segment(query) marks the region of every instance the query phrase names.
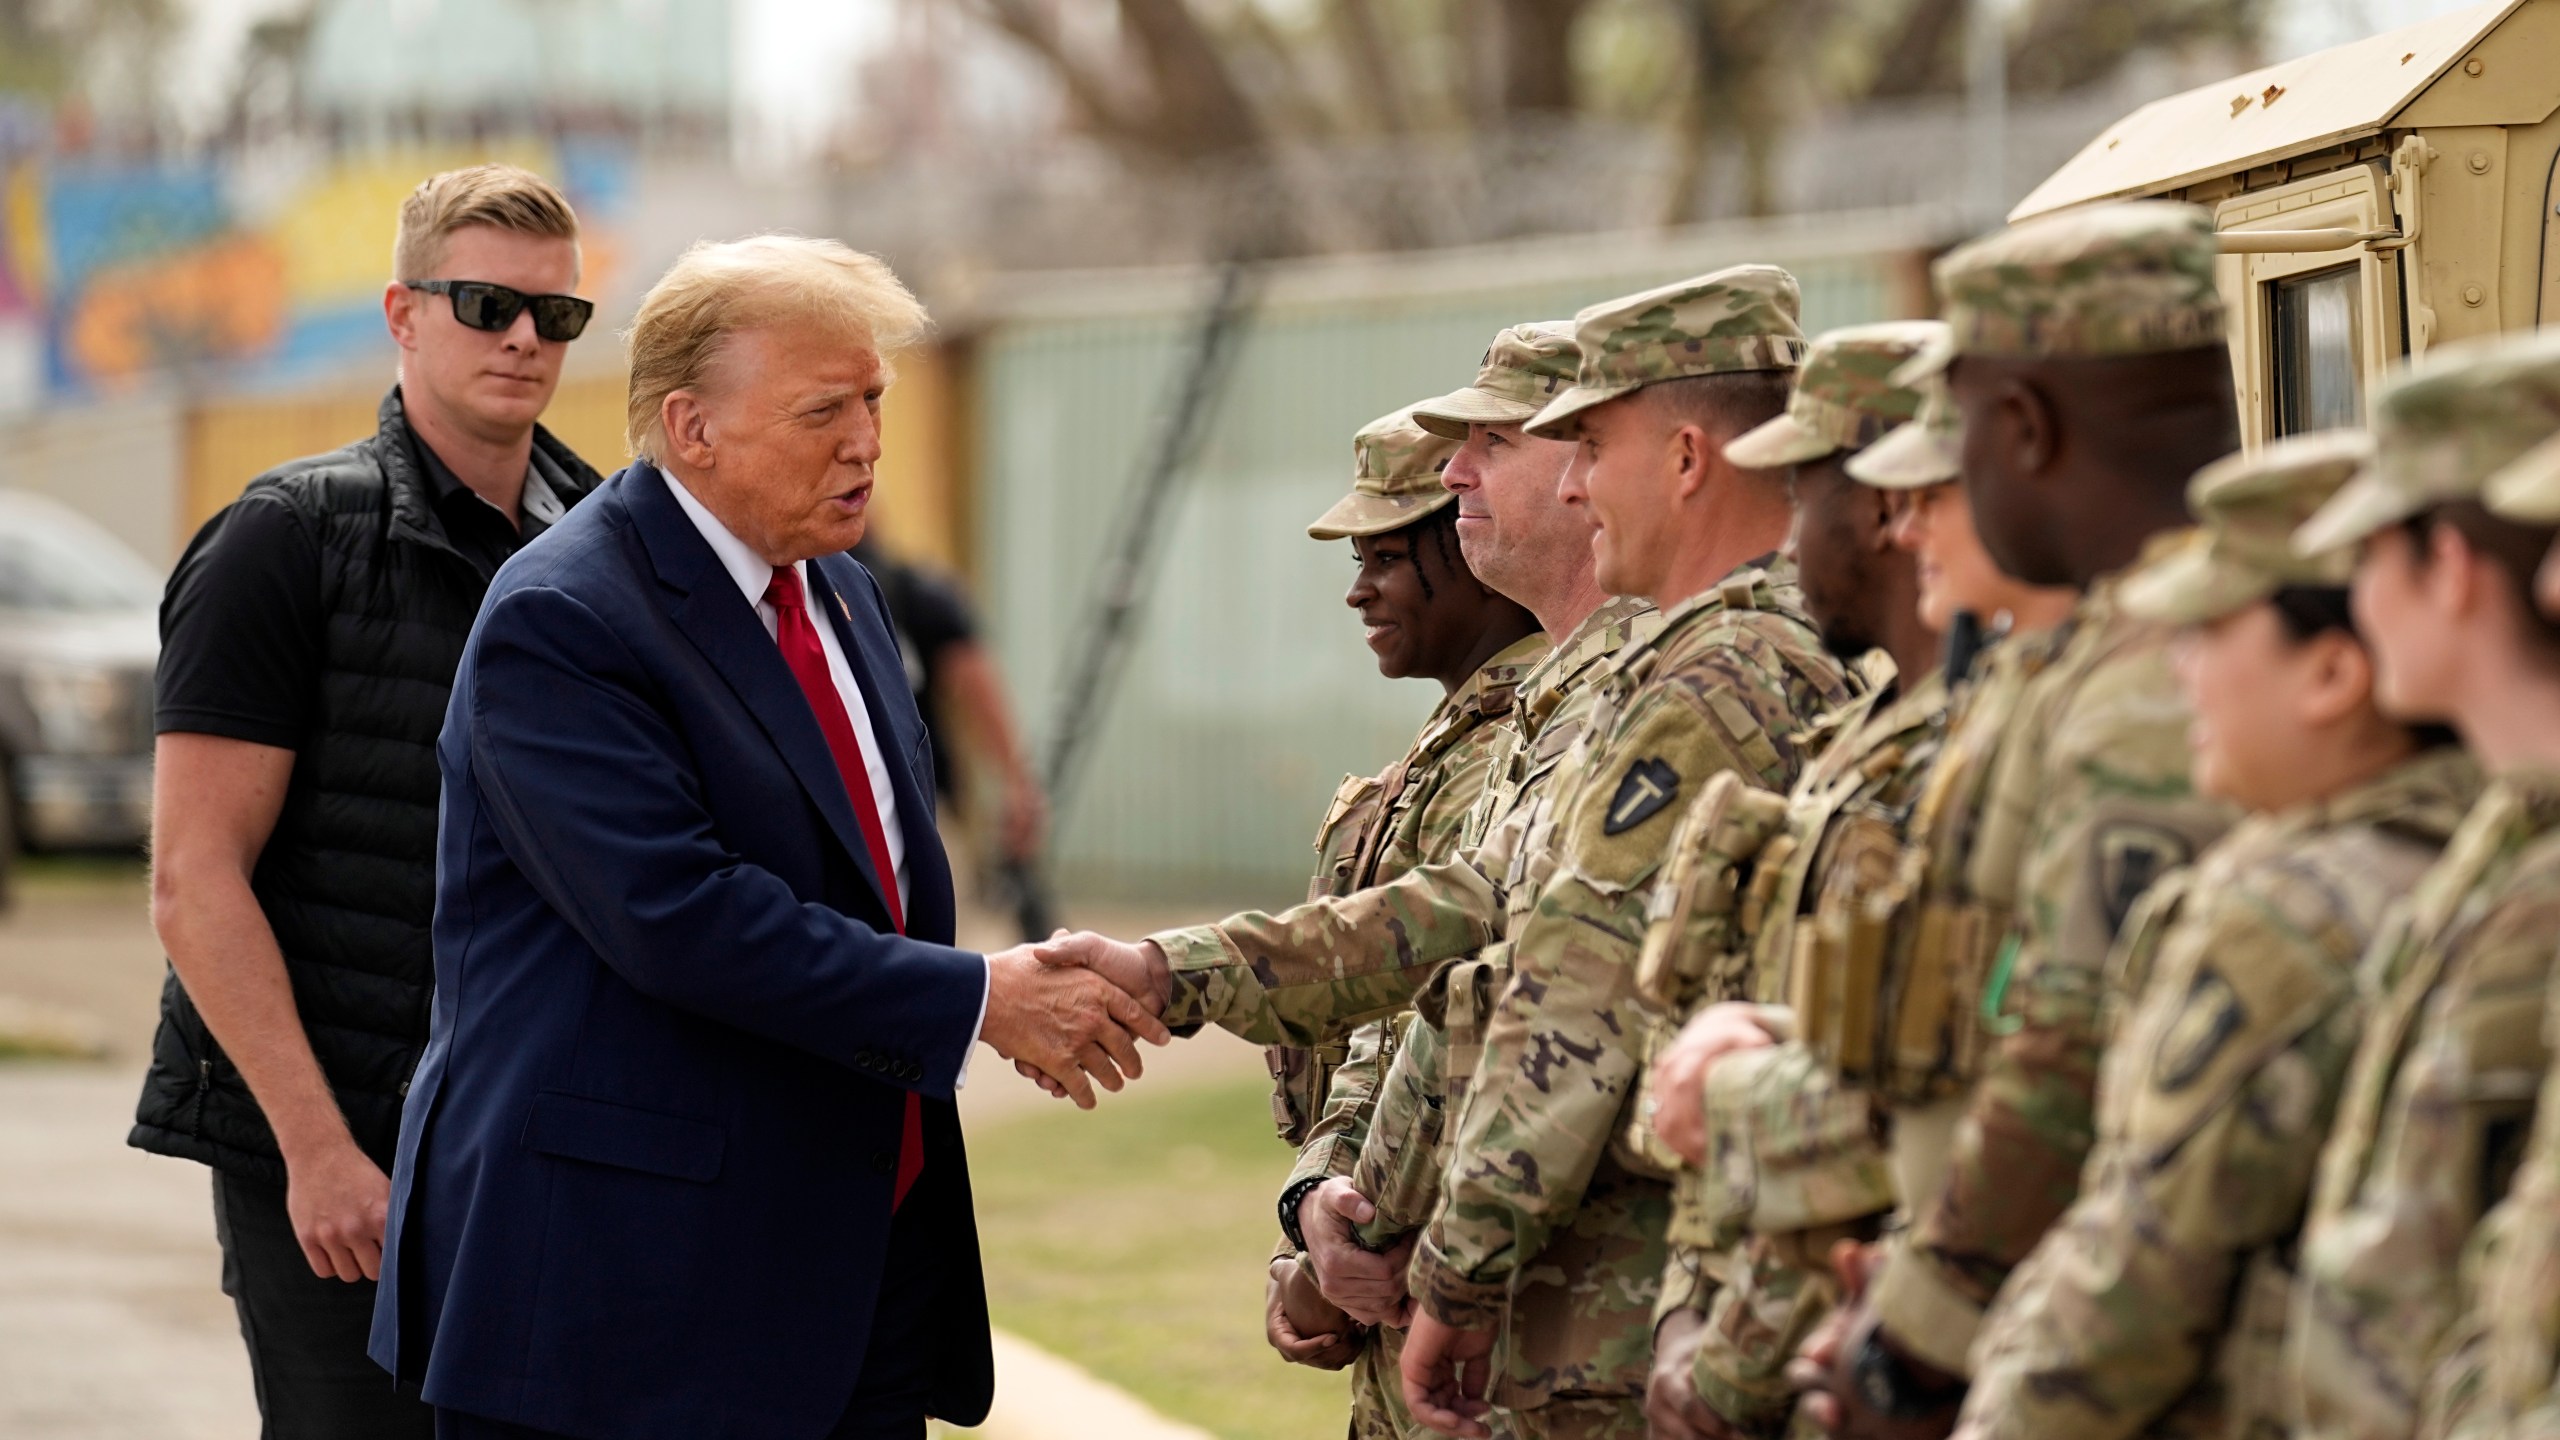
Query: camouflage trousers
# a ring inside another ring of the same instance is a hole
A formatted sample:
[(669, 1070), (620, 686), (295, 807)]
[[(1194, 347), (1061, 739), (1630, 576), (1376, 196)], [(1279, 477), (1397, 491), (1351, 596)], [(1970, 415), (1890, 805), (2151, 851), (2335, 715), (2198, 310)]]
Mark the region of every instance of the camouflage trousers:
[(1351, 1368), (1351, 1399), (1350, 1440), (1435, 1440), (1436, 1434), (1416, 1421), (1403, 1400), (1400, 1366), (1405, 1331), (1380, 1325), (1369, 1332), (1369, 1338)]
[(1523, 1411), (1495, 1410), (1485, 1418), (1494, 1440), (1647, 1440), (1649, 1432), (1641, 1397), (1584, 1397), (1560, 1396), (1537, 1408)]

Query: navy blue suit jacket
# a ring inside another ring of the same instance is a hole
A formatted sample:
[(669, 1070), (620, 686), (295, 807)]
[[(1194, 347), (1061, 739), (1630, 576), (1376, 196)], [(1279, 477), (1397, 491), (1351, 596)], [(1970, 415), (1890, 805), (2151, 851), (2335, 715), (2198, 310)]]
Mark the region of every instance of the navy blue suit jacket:
[[(993, 1388), (983, 1287), (953, 1091), (982, 1008), (984, 961), (954, 948), (951, 874), (934, 829), (930, 753), (876, 584), (848, 557), (820, 559), (811, 608), (833, 623), (889, 761), (910, 881), (907, 935), (896, 934), (824, 735), (773, 640), (656, 470), (643, 461), (622, 472), (499, 570), (465, 652), (439, 747), (443, 786), (431, 1036), (403, 1113), (371, 1354), (435, 1405), (543, 1430), (627, 1440), (823, 1436), (846, 1410), (874, 1324), (930, 1327), (934, 1414), (965, 1424), (983, 1417)], [(927, 1165), (939, 1172), (929, 1234), (944, 1284), (934, 1314), (874, 1317), (907, 1090), (924, 1096)]]

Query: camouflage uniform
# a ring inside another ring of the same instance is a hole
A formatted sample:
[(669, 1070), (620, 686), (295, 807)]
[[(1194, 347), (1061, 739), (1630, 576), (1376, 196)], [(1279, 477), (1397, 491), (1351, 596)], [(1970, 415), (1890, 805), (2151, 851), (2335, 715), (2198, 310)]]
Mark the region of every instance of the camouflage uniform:
[[(2423, 1433), (2455, 1435), (2477, 1440), (2560, 1437), (2560, 1390), (2553, 1384), (2560, 1367), (2560, 1062), (2543, 1079), (2532, 1133), (2513, 1188), (2472, 1240), (2463, 1278), (2476, 1298), (2471, 1340), (2436, 1384), (2437, 1406)], [(2560, 525), (2560, 434), (2555, 434), (2491, 477), (2484, 492), (2489, 509), (2520, 524)], [(2546, 1044), (2560, 1038), (2560, 981), (2555, 981), (2543, 1019)]]
[[(1801, 762), (1790, 737), (1819, 710), (1850, 698), (1850, 682), (1804, 620), (1788, 563), (1777, 559), (1743, 567), (1666, 612), (1660, 633), (1616, 663), (1579, 763), (1566, 781), (1510, 824), (1528, 884), (1510, 890), (1507, 930), (1511, 972), (1483, 1026), (1482, 1052), (1453, 1121), (1443, 1203), (1416, 1248), (1410, 1281), (1420, 1303), (1446, 1325), (1500, 1332), (1489, 1395), (1504, 1425), (1522, 1434), (1641, 1435), (1654, 1303), (1663, 1267), (1669, 1192), (1663, 1171), (1612, 1146), (1634, 1092), (1643, 1006), (1632, 985), (1647, 906), (1682, 799), (1728, 773), (1763, 789), (1790, 784)], [(1577, 381), (1529, 425), (1533, 434), (1569, 433), (1581, 411), (1659, 381), (1694, 375), (1791, 368), (1800, 355), (1795, 282), (1782, 271), (1752, 265), (1586, 309), (1577, 319), (1583, 362)]]
[[(1969, 706), (1948, 746), (1949, 757), (1990, 755), (1958, 887), (1938, 890), (1916, 916), (1916, 962), (1897, 978), (1893, 1069), (1912, 1070), (1902, 1056), (1956, 1051), (1945, 1070), (1967, 1081), (1960, 1109), (1896, 1117), (1895, 1147), (1912, 1224), (1887, 1251), (1870, 1303), (1896, 1344), (1936, 1368), (1963, 1375), (1983, 1312), (2003, 1282), (2073, 1199), (2090, 1143), (2105, 999), (2105, 961), (2118, 929), (2142, 891), (2228, 828), (2230, 811), (2194, 797), (2188, 784), (2187, 716), (2167, 668), (2168, 629), (2121, 613), (2109, 578), (2090, 586), (2047, 652), (2016, 657), (2034, 671), (2009, 704)], [(1947, 351), (1909, 366), (1900, 378), (1916, 381), (1959, 353), (2031, 360), (2154, 354), (2220, 344), (2224, 331), (2210, 215), (2174, 202), (2131, 202), (2044, 216), (1957, 249), (1935, 267), (1951, 331)], [(1914, 857), (1920, 873), (1952, 856)]]
[[(2112, 955), (2109, 994), (2131, 1001), (2107, 1051), (2099, 1092), (2098, 1133), (2076, 1202), (2002, 1290), (1977, 1344), (1965, 1416), (1968, 1437), (2275, 1436), (2287, 1425), (2277, 1374), (2293, 1247), (2363, 1015), (2354, 970), (2391, 904), (2430, 866), (2480, 790), (2477, 769), (2459, 750), (2444, 747), (2304, 807), (2253, 816), (2145, 897)], [(2341, 586), (2347, 566), (2293, 556), (2290, 535), (2371, 453), (2362, 434), (2334, 432), (2291, 439), (2205, 469), (2189, 494), (2202, 528), (2126, 581), (2125, 610), (2167, 624), (2203, 624), (2257, 605), (2282, 585)]]
[[(1507, 652), (1438, 705), (1405, 758), (1377, 776), (1345, 776), (1316, 834), (1317, 863), (1307, 898), (1348, 895), (1385, 876), (1452, 854), (1460, 826), (1480, 793), (1518, 675), (1545, 646), (1524, 641), (1525, 657)], [(1425, 518), (1455, 500), (1438, 478), (1456, 449), (1454, 442), (1416, 426), (1406, 409), (1371, 422), (1355, 433), (1353, 490), (1307, 528), (1311, 538), (1329, 541), (1386, 534)], [(1266, 1060), (1274, 1079), (1274, 1119), (1282, 1140), (1294, 1147), (1308, 1147), (1320, 1117), (1333, 1118), (1327, 1097), (1332, 1079), (1357, 1045), (1373, 1069), (1391, 1028), (1379, 1022), (1344, 1040), (1313, 1047), (1267, 1046)]]
[[(1701, 1008), (1724, 1001), (1784, 999), (1794, 952), (1816, 938), (1797, 916), (1824, 915), (1826, 936), (1843, 920), (1828, 897), (1899, 846), (1899, 829), (1944, 732), (1949, 696), (1941, 675), (1920, 676), (1898, 693), (1891, 661), (1878, 652), (1864, 660), (1865, 694), (1819, 719), (1800, 743), (1814, 756), (1782, 808), (1771, 796), (1696, 803), (1673, 838), (1667, 881), (1655, 889), (1637, 985), (1663, 1023), (1648, 1026), (1640, 1076), (1649, 1075), (1652, 1052)], [(1700, 1310), (1709, 1322), (1693, 1371), (1699, 1397), (1729, 1422), (1757, 1429), (1774, 1427), (1794, 1405), (1782, 1367), (1833, 1300), (1826, 1269), (1808, 1264), (1844, 1226), (1892, 1204), (1864, 1093), (1838, 1087), (1800, 1044), (1731, 1058), (1711, 1076), (1709, 1113), (1719, 1164), (1676, 1178), (1668, 1265), (1656, 1320), (1680, 1308)], [(1785, 413), (1726, 447), (1733, 462), (1764, 469), (1864, 448), (1917, 414), (1920, 395), (1890, 378), (1943, 330), (1936, 322), (1894, 322), (1830, 331), (1812, 343)], [(1641, 1085), (1629, 1144), (1652, 1151), (1646, 1084)], [(1659, 1151), (1654, 1161), (1677, 1170), (1677, 1158)], [(1737, 1240), (1732, 1230), (1746, 1220), (1754, 1234)], [(1780, 1011), (1769, 1021), (1785, 1027), (1794, 1014)]]
[[(1454, 858), (1499, 758), (1516, 738), (1509, 719), (1520, 679), (1549, 651), (1544, 635), (1530, 635), (1499, 652), (1437, 706), (1405, 758), (1376, 777), (1345, 777), (1317, 837), (1318, 867), (1308, 898), (1348, 896), (1416, 866)], [(1349, 1173), (1369, 1127), (1379, 1082), (1397, 1052), (1411, 1016), (1401, 1014), (1363, 1025), (1346, 1038), (1314, 1046), (1272, 1045), (1264, 1053), (1275, 1082), (1275, 1118), (1283, 1140), (1301, 1150), (1284, 1195), (1306, 1182)], [(1308, 528), (1313, 539), (1330, 540), (1392, 533), (1455, 501), (1439, 479), (1458, 442), (1417, 425), (1407, 409), (1376, 420), (1354, 435), (1354, 489)], [(1372, 1332), (1352, 1366), (1352, 1434), (1395, 1438), (1413, 1431), (1396, 1378), (1394, 1332)], [(1284, 1236), (1279, 1253), (1307, 1261)]]
[[(1509, 730), (1490, 760), (1489, 781), (1463, 827), (1458, 855), (1407, 871), (1380, 886), (1273, 915), (1250, 911), (1217, 924), (1153, 935), (1172, 963), (1176, 985), (1165, 1017), (1179, 1032), (1217, 1023), (1251, 1039), (1305, 1045), (1342, 1038), (1361, 1022), (1402, 1008), (1425, 977), (1435, 982), (1422, 999), (1428, 1023), (1407, 1026), (1413, 1042), (1396, 1049), (1365, 1139), (1358, 1141), (1354, 1183), (1379, 1203), (1379, 1218), (1363, 1237), (1381, 1249), (1423, 1222), (1436, 1198), (1447, 1038), (1441, 1029), (1454, 972), (1460, 997), (1491, 992), (1504, 963), (1498, 946), (1471, 960), (1494, 939), (1503, 915), (1498, 886), (1519, 881), (1509, 868), (1515, 852), (1483, 848), (1514, 811), (1556, 782), (1599, 701), (1596, 682), (1619, 652), (1653, 634), (1661, 619), (1643, 600), (1620, 599), (1603, 604), (1522, 678), (1515, 692)], [(1361, 1438), (1420, 1434), (1403, 1410), (1396, 1364), (1401, 1332), (1383, 1331), (1355, 1362), (1353, 1424)], [(1546, 389), (1556, 336), (1505, 332), (1475, 388), (1500, 396), (1511, 382), (1489, 372), (1532, 354), (1517, 385)], [(1356, 1124), (1347, 1118), (1336, 1156), (1351, 1148)], [(1468, 1025), (1457, 1038), (1470, 1055), (1479, 1028)], [(1356, 1112), (1358, 1096), (1340, 1097)]]
[[(2544, 1264), (2504, 1253), (2547, 1243), (2513, 1208), (2485, 1227), (2537, 1126), (2536, 1088), (2553, 1055), (2541, 1023), (2560, 919), (2560, 772), (2521, 770), (2499, 775), (2395, 922), (2368, 952), (2359, 978), (2373, 998), (2333, 1135), (2323, 1153), (2301, 1249), (2301, 1279), (2287, 1339), (2287, 1376), (2307, 1435), (2406, 1437), (2422, 1428), (2493, 1433), (2504, 1411), (2550, 1383), (2548, 1352), (2515, 1351), (2525, 1364), (2500, 1363), (2496, 1391), (2483, 1394), (2481, 1367), (2493, 1348), (2463, 1342), (2462, 1249), (2470, 1243), (2475, 1278), (2486, 1261), (2528, 1283)], [(2299, 533), (2297, 546), (2312, 553), (2346, 548), (2379, 529), (2447, 502), (2480, 497), (2489, 478), (2560, 428), (2560, 334), (2438, 347), (2374, 401), (2377, 460)], [(2548, 1291), (2527, 1296), (2502, 1273), (2487, 1305), (2502, 1317), (2549, 1306)]]
[[(1445, 1121), (1480, 1048), (1483, 1015), (1506, 972), (1507, 953), (1498, 945), (1443, 967), (1418, 998), (1418, 1009), (1378, 1088), (1374, 1119), (1359, 1146), (1351, 1174), (1355, 1188), (1374, 1203), (1378, 1214), (1358, 1231), (1361, 1242), (1383, 1252), (1425, 1224), (1440, 1200)], [(1586, 729), (1599, 697), (1597, 682), (1622, 650), (1654, 632), (1659, 617), (1641, 601), (1619, 600), (1602, 607), (1522, 682), (1518, 703), (1520, 724), (1484, 792), (1475, 825), (1496, 824), (1558, 782), (1564, 762)], [(1403, 1403), (1398, 1365), (1403, 1332), (1388, 1328), (1356, 1364), (1354, 1440), (1422, 1440), (1431, 1433), (1412, 1420)]]

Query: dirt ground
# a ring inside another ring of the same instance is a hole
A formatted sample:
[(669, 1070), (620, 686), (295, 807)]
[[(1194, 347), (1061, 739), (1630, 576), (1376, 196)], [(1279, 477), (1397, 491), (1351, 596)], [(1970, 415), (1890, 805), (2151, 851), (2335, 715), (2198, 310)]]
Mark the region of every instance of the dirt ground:
[[(0, 1434), (15, 1440), (244, 1440), (257, 1432), (256, 1413), (231, 1306), (220, 1292), (206, 1172), (195, 1165), (142, 1154), (123, 1145), (156, 1015), (165, 964), (148, 922), (146, 886), (139, 866), (81, 862), (43, 867), (23, 878), (15, 904), (0, 919), (0, 1000), (53, 1017), (104, 1046), (103, 1059), (0, 1062)], [(1246, 1074), (1260, 1062), (1250, 1046), (1218, 1036), (1151, 1053), (1150, 1085)], [(962, 1097), (964, 1117), (978, 1119), (1054, 1104), (981, 1049)], [(1158, 911), (1070, 907), (1071, 922), (1127, 935), (1197, 916)], [(981, 913), (964, 925), (964, 941), (1003, 944), (1001, 922)]]

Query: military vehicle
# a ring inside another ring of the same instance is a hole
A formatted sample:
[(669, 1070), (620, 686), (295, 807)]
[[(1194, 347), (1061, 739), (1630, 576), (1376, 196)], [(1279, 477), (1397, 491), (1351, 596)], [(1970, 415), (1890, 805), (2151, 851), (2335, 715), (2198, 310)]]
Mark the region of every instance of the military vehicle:
[(2384, 371), (2440, 342), (2560, 321), (2560, 228), (2555, 228), (2555, 161), (2560, 155), (2560, 0), (2498, 0), (2195, 89), (2142, 107), (2099, 136), (2015, 207), (2013, 220), (2101, 200), (2163, 196), (2210, 207), (2222, 236), (2222, 288), (2233, 309), (2232, 356), (2247, 446), (2307, 430), (2363, 423), (2366, 397)]

